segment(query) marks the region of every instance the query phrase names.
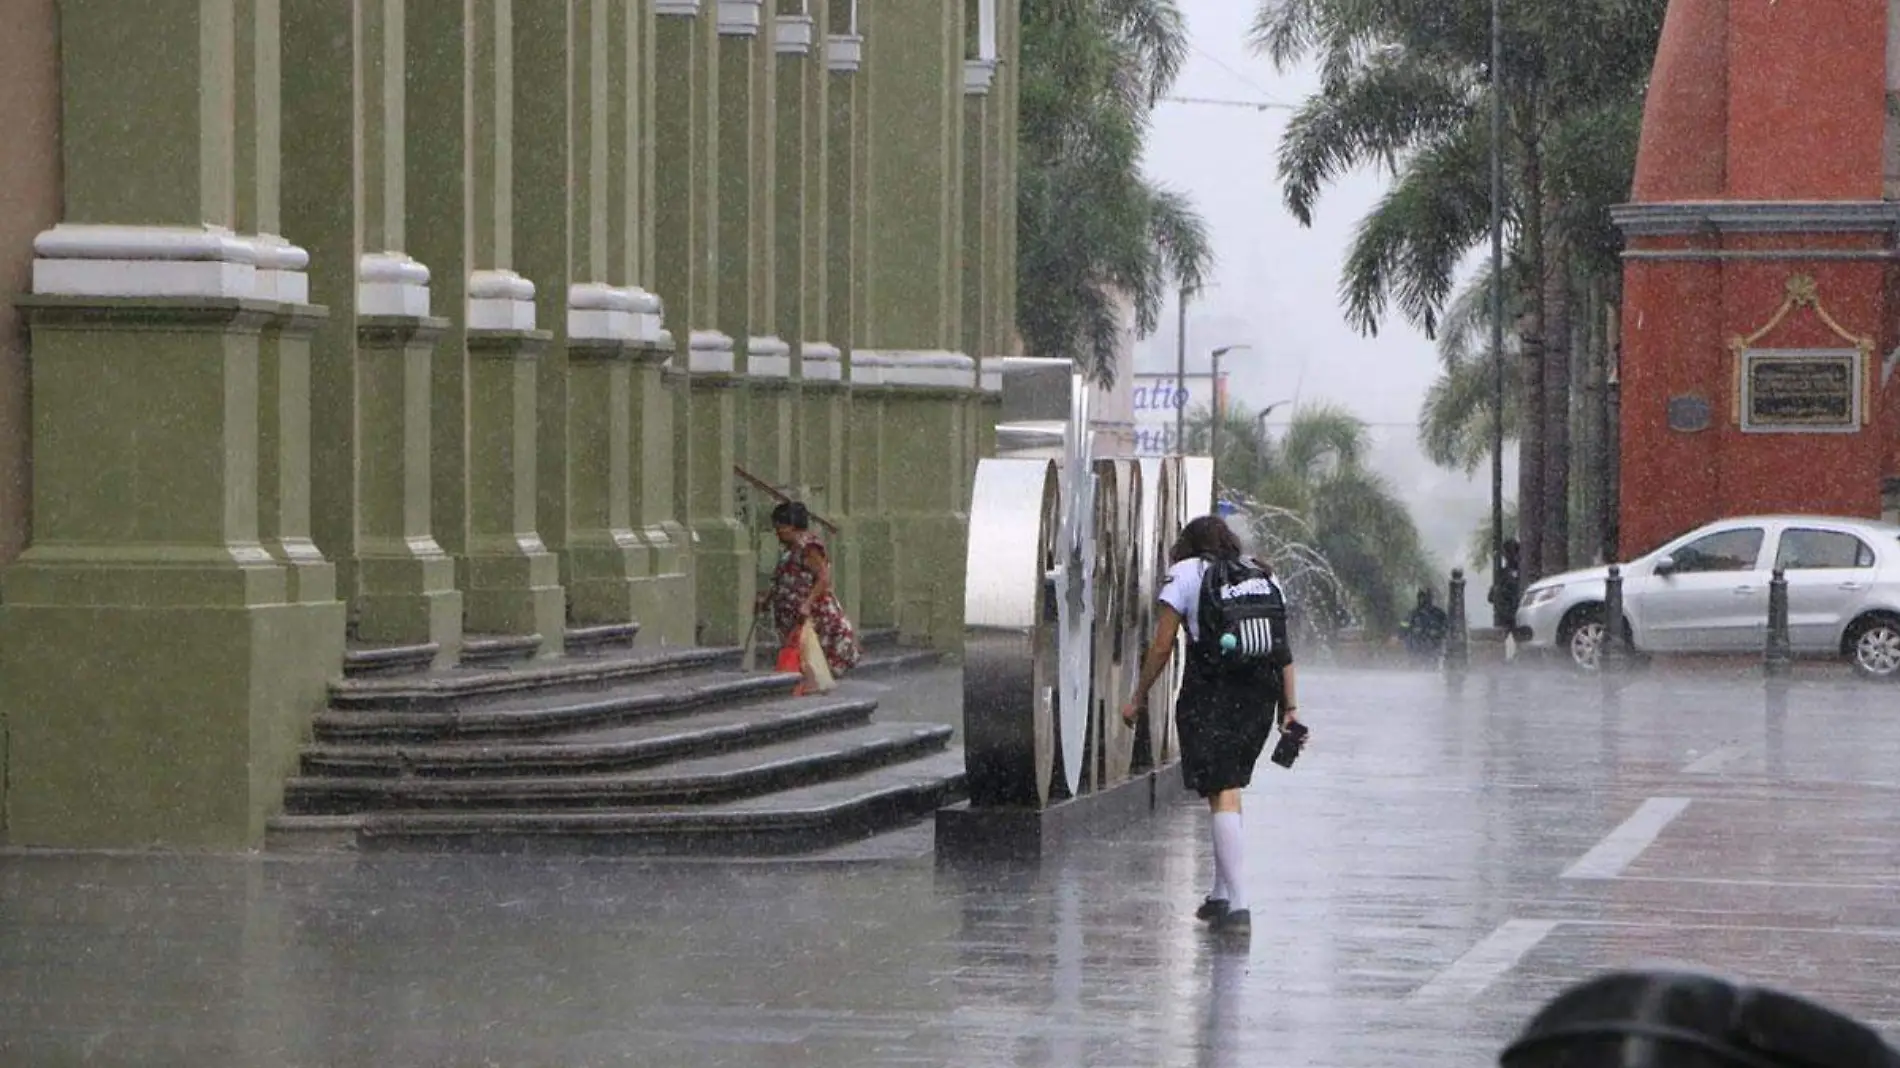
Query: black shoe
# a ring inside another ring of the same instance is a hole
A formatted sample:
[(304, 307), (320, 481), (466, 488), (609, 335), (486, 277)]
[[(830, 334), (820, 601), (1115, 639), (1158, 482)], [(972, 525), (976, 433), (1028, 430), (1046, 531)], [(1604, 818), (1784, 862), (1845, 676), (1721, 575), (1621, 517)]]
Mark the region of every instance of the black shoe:
[(1213, 922), (1213, 930), (1225, 934), (1250, 934), (1251, 930), (1250, 910), (1246, 909), (1226, 911)]
[(1206, 898), (1194, 915), (1198, 920), (1209, 922), (1216, 922), (1228, 914), (1230, 906), (1226, 899)]

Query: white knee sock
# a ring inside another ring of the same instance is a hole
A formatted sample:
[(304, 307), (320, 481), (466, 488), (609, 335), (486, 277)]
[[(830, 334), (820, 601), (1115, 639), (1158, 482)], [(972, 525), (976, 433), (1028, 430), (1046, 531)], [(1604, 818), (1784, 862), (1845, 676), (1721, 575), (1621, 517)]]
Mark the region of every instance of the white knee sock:
[(1215, 875), (1213, 887), (1208, 897), (1213, 900), (1224, 901), (1228, 899), (1228, 891), (1226, 882), (1216, 854)]
[(1217, 885), (1224, 884), (1230, 908), (1236, 910), (1248, 908), (1245, 871), (1245, 855), (1242, 816), (1237, 812), (1216, 812), (1213, 816), (1213, 839), (1216, 861)]

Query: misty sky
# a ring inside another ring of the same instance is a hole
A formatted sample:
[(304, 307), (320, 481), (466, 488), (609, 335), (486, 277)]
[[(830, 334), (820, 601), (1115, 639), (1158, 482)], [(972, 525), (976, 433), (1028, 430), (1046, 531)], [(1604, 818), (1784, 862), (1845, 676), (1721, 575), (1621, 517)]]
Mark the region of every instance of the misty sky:
[[(1218, 260), (1212, 287), (1190, 310), (1188, 370), (1206, 370), (1209, 350), (1226, 344), (1249, 343), (1253, 350), (1231, 354), (1224, 362), (1235, 398), (1252, 409), (1298, 395), (1302, 403), (1330, 400), (1373, 424), (1376, 465), (1407, 497), (1430, 552), (1447, 567), (1460, 562), (1471, 531), (1489, 515), (1488, 468), (1474, 481), (1435, 468), (1418, 453), (1415, 427), (1420, 401), (1438, 371), (1432, 343), (1398, 319), (1388, 321), (1377, 338), (1362, 337), (1345, 323), (1336, 294), (1341, 264), (1358, 219), (1377, 201), (1387, 184), (1384, 174), (1370, 171), (1350, 175), (1324, 192), (1313, 228), (1301, 228), (1282, 204), (1275, 165), (1277, 146), (1290, 112), (1164, 102), (1155, 113), (1145, 166), (1155, 179), (1189, 194), (1209, 225)], [(1180, 0), (1191, 32), (1192, 50), (1172, 96), (1297, 103), (1317, 87), (1310, 71), (1280, 74), (1245, 42), (1255, 7), (1253, 0)], [(1171, 302), (1159, 333), (1136, 346), (1138, 370), (1172, 370), (1175, 365), (1175, 311)], [(1438, 503), (1430, 510), (1417, 507), (1428, 499)], [(1269, 424), (1284, 424), (1282, 411)]]

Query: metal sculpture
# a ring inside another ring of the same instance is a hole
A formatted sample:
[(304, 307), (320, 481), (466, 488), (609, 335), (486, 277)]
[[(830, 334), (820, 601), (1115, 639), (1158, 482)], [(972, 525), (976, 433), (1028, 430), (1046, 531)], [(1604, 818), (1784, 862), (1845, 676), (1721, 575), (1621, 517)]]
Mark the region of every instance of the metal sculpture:
[(1169, 549), (1187, 519), (1211, 508), (1212, 470), (1205, 458), (1097, 459), (1091, 454), (1088, 390), (1080, 376), (1072, 374), (1062, 460), (992, 458), (981, 461), (973, 483), (967, 570), (964, 704), (966, 764), (972, 808), (1045, 808), (1053, 801), (1106, 789), (1175, 759), (1173, 705), (1181, 658), (1148, 695), (1145, 716), (1133, 728), (1118, 713), (1132, 692), (1154, 620), (1154, 603)]

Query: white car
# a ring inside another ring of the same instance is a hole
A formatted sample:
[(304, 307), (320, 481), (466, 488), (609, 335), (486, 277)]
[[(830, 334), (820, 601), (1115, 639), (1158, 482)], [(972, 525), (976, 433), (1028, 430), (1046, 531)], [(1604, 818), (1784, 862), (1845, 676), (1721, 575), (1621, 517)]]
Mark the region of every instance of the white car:
[[(1729, 519), (1705, 525), (1622, 567), (1626, 634), (1641, 653), (1762, 653), (1766, 638), (1770, 581), (1775, 568), (1784, 569), (1788, 588), (1790, 641), (1796, 655), (1842, 655), (1863, 675), (1880, 678), (1900, 677), (1900, 525), (1853, 518), (1786, 515)], [(1529, 647), (1556, 648), (1583, 669), (1595, 669), (1605, 633), (1604, 607), (1607, 567), (1597, 567), (1544, 578), (1526, 588), (1516, 614), (1517, 640)]]

